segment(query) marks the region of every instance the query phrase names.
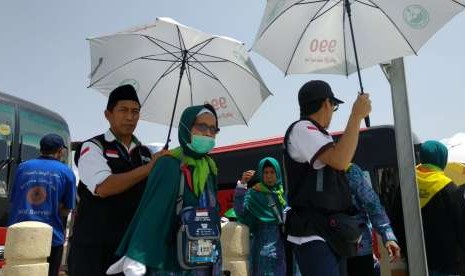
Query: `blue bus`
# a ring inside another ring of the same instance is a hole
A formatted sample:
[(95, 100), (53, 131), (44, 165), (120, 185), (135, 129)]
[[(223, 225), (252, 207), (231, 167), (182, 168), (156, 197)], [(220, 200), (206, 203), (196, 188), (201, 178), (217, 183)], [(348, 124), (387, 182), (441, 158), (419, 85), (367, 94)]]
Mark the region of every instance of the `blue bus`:
[[(10, 188), (13, 184), (15, 173), (18, 166), (23, 161), (37, 157), (39, 154), (39, 142), (42, 136), (48, 133), (56, 133), (62, 136), (70, 149), (71, 141), (69, 129), (67, 122), (61, 116), (54, 112), (38, 105), (4, 93), (0, 92), (0, 226), (6, 226), (7, 222), (8, 202), (8, 197)], [(64, 162), (71, 164), (70, 156), (66, 156)]]

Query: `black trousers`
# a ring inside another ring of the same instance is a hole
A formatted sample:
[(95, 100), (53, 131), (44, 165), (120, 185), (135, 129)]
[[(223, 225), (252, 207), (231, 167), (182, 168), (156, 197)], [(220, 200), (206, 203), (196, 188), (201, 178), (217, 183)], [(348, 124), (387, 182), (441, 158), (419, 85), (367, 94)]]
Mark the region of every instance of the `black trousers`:
[[(109, 246), (79, 246), (71, 244), (70, 251), (68, 257), (68, 276), (106, 276), (106, 270), (114, 263), (119, 259), (114, 253), (118, 246), (107, 247)], [(115, 275), (120, 276), (124, 276), (123, 272)]]
[(368, 255), (352, 257), (347, 259), (347, 266), (348, 276), (373, 276), (375, 275), (374, 266), (374, 261), (373, 256), (370, 254)]
[(46, 259), (49, 264), (49, 269), (48, 276), (58, 276), (61, 265), (63, 250), (63, 245), (59, 245), (61, 246), (52, 246), (50, 256)]

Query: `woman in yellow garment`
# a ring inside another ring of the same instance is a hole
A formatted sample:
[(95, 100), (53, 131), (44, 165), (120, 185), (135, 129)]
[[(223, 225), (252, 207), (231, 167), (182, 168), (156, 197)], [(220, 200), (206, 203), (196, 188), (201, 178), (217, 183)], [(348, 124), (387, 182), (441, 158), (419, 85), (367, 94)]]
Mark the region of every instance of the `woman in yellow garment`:
[(444, 168), (446, 167), (448, 154), (447, 148), (441, 143), (437, 141), (427, 141), (421, 145), (420, 152), (420, 160), (421, 164), (416, 167), (416, 178), (418, 187), (422, 216), (429, 275), (434, 276), (457, 275), (461, 275), (465, 274), (465, 247), (463, 227), (465, 218), (465, 203), (463, 186), (459, 187), (453, 183), (451, 179), (444, 174)]

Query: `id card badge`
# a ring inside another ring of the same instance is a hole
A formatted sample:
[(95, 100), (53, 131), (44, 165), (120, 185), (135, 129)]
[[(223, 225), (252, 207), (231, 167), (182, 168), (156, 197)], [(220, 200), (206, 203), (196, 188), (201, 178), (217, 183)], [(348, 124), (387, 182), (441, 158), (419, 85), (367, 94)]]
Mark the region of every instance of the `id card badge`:
[(214, 251), (215, 247), (211, 240), (207, 240), (202, 239), (194, 241), (189, 241), (189, 262), (206, 263), (213, 263), (214, 261)]

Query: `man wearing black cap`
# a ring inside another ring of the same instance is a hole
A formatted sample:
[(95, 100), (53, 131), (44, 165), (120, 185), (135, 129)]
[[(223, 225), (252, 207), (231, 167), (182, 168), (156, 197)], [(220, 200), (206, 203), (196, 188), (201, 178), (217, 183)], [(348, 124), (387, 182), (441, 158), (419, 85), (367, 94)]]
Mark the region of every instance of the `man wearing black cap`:
[(73, 231), (69, 260), (69, 276), (95, 276), (104, 275), (108, 267), (118, 260), (114, 254), (137, 208), (145, 188), (146, 179), (157, 158), (166, 152), (159, 153), (152, 155), (147, 147), (143, 146), (133, 134), (139, 119), (140, 103), (135, 90), (132, 85), (123, 85), (113, 90), (110, 94), (105, 112), (105, 116), (110, 125), (110, 129), (105, 133), (95, 137), (83, 143), (79, 152), (75, 158), (80, 178), (78, 189), (79, 201)]
[(339, 275), (343, 270), (344, 262), (340, 252), (335, 252), (341, 248), (336, 248), (329, 236), (325, 235), (322, 226), (326, 226), (326, 215), (345, 211), (352, 205), (350, 191), (346, 182), (344, 182), (343, 172), (349, 165), (354, 155), (358, 141), (360, 122), (371, 112), (371, 104), (367, 94), (359, 95), (353, 106), (352, 111), (345, 130), (339, 141), (335, 144), (327, 129), (330, 124), (333, 114), (343, 102), (335, 97), (330, 87), (326, 82), (319, 80), (314, 80), (303, 85), (299, 91), (298, 98), (300, 109), (300, 120), (293, 123), (287, 130), (284, 143), (285, 148), (284, 159), (288, 192), (288, 202), (291, 209), (287, 216), (286, 226), (288, 233), (288, 240), (292, 243), (298, 264), (303, 275)]
[(76, 189), (76, 180), (74, 174), (70, 168), (60, 161), (66, 154), (67, 149), (63, 140), (58, 134), (46, 134), (40, 141), (40, 148), (41, 156), (36, 159), (29, 160), (20, 164), (17, 171), (10, 199), (10, 208), (8, 226), (23, 221), (38, 221), (49, 224), (53, 228), (52, 245), (50, 256), (48, 259), (49, 265), (49, 276), (57, 276), (60, 268), (65, 237), (64, 231), (65, 226), (62, 219), (67, 217), (70, 209), (74, 209)]

